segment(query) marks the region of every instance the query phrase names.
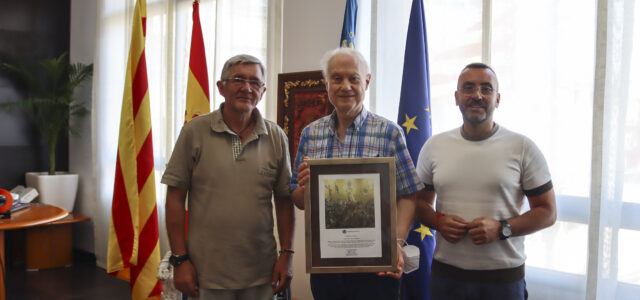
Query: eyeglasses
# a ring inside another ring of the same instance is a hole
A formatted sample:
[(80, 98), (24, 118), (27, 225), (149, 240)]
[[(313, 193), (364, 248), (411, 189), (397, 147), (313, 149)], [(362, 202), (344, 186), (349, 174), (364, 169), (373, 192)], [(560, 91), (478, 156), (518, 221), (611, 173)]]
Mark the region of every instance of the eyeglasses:
[(248, 80), (243, 78), (237, 77), (232, 77), (234, 78), (229, 78), (221, 80), (221, 81), (226, 82), (230, 82), (235, 85), (240, 86), (238, 85), (243, 85), (246, 83), (248, 83), (252, 89), (257, 90), (258, 90), (263, 87), (264, 87), (265, 83), (258, 80)]
[(474, 94), (479, 89), (482, 95), (491, 95), (494, 91), (495, 90), (491, 87), (487, 86), (478, 86), (480, 87), (472, 86), (463, 86), (459, 91), (466, 95)]

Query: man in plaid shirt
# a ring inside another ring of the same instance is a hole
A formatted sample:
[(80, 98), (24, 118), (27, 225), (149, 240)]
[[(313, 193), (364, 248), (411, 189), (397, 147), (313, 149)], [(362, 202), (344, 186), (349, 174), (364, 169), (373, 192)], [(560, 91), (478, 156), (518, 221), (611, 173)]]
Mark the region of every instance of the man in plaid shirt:
[[(417, 176), (400, 127), (393, 122), (366, 110), (363, 105), (364, 96), (371, 79), (366, 60), (358, 51), (348, 48), (340, 48), (328, 52), (323, 59), (323, 73), (327, 87), (329, 99), (336, 109), (333, 113), (310, 124), (302, 131), (294, 166), (294, 172), (291, 183), (292, 197), (296, 206), (304, 210), (304, 188), (309, 179), (309, 169), (305, 159), (376, 157), (394, 157), (396, 166), (397, 220), (397, 238), (405, 240), (413, 220), (415, 207), (415, 193), (425, 188)], [(396, 271), (376, 274), (362, 273), (340, 274), (311, 274), (311, 288), (315, 300), (334, 299), (398, 299), (399, 281), (404, 265), (403, 255), (399, 255), (398, 267)]]

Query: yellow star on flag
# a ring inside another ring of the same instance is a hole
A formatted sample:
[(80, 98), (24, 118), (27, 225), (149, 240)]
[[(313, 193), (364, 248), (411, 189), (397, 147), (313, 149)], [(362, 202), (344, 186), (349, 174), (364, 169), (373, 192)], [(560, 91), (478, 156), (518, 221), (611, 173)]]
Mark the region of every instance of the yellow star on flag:
[(417, 126), (415, 125), (415, 121), (417, 117), (409, 118), (409, 117), (406, 113), (405, 116), (405, 122), (401, 125), (406, 128), (407, 132), (407, 136), (408, 135), (411, 129), (419, 130)]
[(430, 230), (429, 227), (425, 226), (421, 224), (419, 228), (414, 229), (413, 231), (417, 232), (421, 234), (421, 240), (424, 240), (425, 236), (433, 236), (433, 235)]

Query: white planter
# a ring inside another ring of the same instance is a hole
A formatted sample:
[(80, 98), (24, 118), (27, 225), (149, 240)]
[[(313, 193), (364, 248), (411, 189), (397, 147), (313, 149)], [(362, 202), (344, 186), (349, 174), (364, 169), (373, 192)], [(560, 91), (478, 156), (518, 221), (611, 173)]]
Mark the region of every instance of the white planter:
[(56, 175), (50, 175), (46, 172), (26, 172), (25, 177), (27, 186), (33, 187), (38, 191), (39, 195), (35, 200), (41, 203), (47, 204), (60, 207), (72, 213), (76, 198), (78, 185), (78, 174), (72, 174), (64, 172), (56, 172)]

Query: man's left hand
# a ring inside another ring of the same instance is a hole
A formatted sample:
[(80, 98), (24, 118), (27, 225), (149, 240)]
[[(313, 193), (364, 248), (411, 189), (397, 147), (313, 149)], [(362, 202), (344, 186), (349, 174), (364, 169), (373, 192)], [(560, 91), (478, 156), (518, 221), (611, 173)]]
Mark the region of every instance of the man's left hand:
[(487, 244), (499, 239), (500, 235), (501, 223), (498, 221), (490, 218), (483, 217), (472, 220), (469, 224), (468, 227), (468, 234), (472, 240), (474, 244), (479, 245), (483, 244)]
[(292, 253), (283, 252), (279, 257), (274, 267), (271, 285), (272, 285), (274, 294), (280, 292), (288, 287), (293, 276), (292, 265)]
[(404, 253), (401, 247), (398, 244), (398, 259), (397, 268), (395, 272), (388, 272), (390, 271), (384, 272), (378, 272), (377, 275), (380, 276), (387, 276), (392, 277), (398, 279), (402, 276), (404, 268)]

